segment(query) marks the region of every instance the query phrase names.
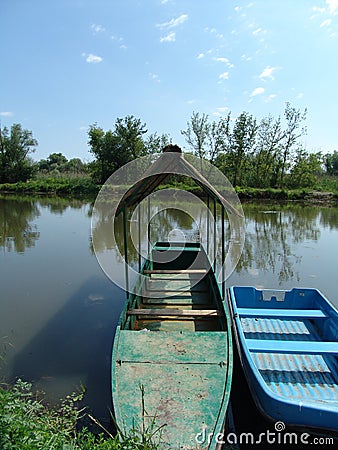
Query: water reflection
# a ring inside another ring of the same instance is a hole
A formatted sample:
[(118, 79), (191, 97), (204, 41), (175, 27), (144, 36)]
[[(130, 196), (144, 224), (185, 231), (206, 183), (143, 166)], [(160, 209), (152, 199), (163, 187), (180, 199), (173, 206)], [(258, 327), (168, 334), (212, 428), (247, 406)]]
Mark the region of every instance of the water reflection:
[(10, 195), (0, 195), (0, 250), (3, 252), (11, 252), (24, 253), (26, 249), (33, 248), (40, 237), (39, 225), (35, 222), (41, 215), (42, 209), (49, 211), (50, 214), (61, 215), (69, 208), (80, 210), (83, 206), (83, 200), (69, 199), (58, 197), (46, 197), (18, 196)]
[(252, 276), (270, 272), (274, 274), (280, 285), (289, 280), (299, 282), (301, 278), (300, 273), (304, 252), (298, 250), (302, 246), (318, 242), (325, 228), (333, 230), (338, 228), (338, 210), (334, 208), (320, 208), (296, 204), (268, 204), (247, 203), (243, 206), (246, 218), (246, 240), (242, 256), (236, 268), (236, 272), (242, 276), (246, 273)]
[(23, 201), (18, 199), (13, 199), (10, 201), (2, 196), (0, 196), (0, 247), (3, 252), (13, 252), (23, 253), (27, 247), (28, 248), (33, 247), (39, 237), (39, 233), (36, 224), (33, 223), (36, 218), (40, 215), (39, 209), (34, 201), (27, 199)]

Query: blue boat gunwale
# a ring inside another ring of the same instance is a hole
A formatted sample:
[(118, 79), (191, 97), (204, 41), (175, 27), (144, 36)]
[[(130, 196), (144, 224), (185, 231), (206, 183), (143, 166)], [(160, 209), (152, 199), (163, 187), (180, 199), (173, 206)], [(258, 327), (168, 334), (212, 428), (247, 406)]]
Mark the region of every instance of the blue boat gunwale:
[[(240, 319), (246, 315), (241, 313), (242, 308), (237, 306), (235, 291), (237, 289), (250, 289), (256, 292), (261, 292), (265, 289), (258, 289), (252, 286), (232, 286), (227, 290), (232, 320), (235, 326), (233, 327), (234, 335), (238, 350), (240, 361), (246, 377), (252, 396), (257, 407), (264, 416), (271, 420), (279, 420), (279, 418), (274, 417), (265, 410), (261, 404), (263, 400), (258, 399), (257, 388), (265, 395), (264, 404), (267, 400), (292, 407), (298, 406), (304, 409), (333, 412), (334, 414), (338, 414), (338, 401), (322, 400), (316, 401), (311, 399), (301, 404), (298, 399), (286, 397), (273, 391), (268, 386), (252, 357), (252, 353), (255, 353), (254, 345), (249, 349), (248, 340), (256, 341), (253, 339), (247, 339), (244, 334)], [(275, 289), (267, 289), (267, 291), (286, 294), (294, 292), (311, 291), (320, 297), (322, 301), (321, 305), (326, 314), (315, 319), (318, 320), (337, 320), (338, 316), (338, 311), (332, 303), (316, 288), (294, 288), (289, 290)], [(285, 320), (294, 318), (287, 315), (284, 318), (283, 311), (283, 302), (279, 302), (275, 297), (276, 303), (280, 312), (279, 317), (283, 317)], [(271, 348), (265, 348), (267, 353), (281, 353), (277, 350), (273, 352), (273, 340), (268, 343), (268, 347), (271, 342)], [(308, 425), (296, 422), (287, 424), (297, 428)], [(266, 314), (260, 315), (260, 309), (264, 310), (265, 308), (257, 307), (257, 317), (269, 318)], [(338, 431), (329, 424), (328, 426), (319, 428)], [(325, 352), (320, 353), (319, 349), (313, 353), (325, 356)], [(289, 353), (293, 353), (297, 355), (303, 352), (293, 351), (290, 349)], [(329, 342), (321, 341), (327, 344), (338, 344), (337, 342)], [(276, 340), (276, 348), (279, 342), (289, 342)], [(291, 346), (298, 341), (290, 341)], [(306, 312), (303, 319), (308, 319)], [(303, 318), (299, 313), (296, 318)], [(309, 344), (314, 341), (308, 341), (307, 344)], [(262, 343), (267, 340), (261, 339)], [(301, 349), (294, 347), (297, 351)], [(284, 347), (282, 343), (279, 347)], [(257, 352), (261, 353), (258, 348)], [(277, 314), (274, 318), (278, 318)], [(311, 353), (307, 351), (303, 353)]]

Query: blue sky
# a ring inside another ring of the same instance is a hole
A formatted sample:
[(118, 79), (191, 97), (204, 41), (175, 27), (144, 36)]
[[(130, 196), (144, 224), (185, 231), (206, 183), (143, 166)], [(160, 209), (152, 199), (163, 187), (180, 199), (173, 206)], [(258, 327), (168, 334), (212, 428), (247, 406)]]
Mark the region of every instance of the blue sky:
[(298, 109), (308, 108), (307, 135), (303, 141), (308, 151), (338, 151), (338, 0), (138, 0), (0, 0), (1, 69), (0, 74), (0, 116), (2, 127), (18, 123), (31, 131), (40, 144), (32, 158), (39, 160), (54, 152), (61, 152), (69, 158), (78, 157), (87, 161), (91, 159), (87, 144), (87, 132), (89, 125), (95, 122), (104, 129), (113, 128), (116, 118), (132, 114), (147, 124), (149, 132), (169, 133), (175, 143), (185, 146), (181, 132), (194, 111), (208, 114), (211, 121), (231, 111), (233, 119), (243, 111), (251, 113), (259, 120), (270, 113), (275, 117), (283, 113), (286, 101)]

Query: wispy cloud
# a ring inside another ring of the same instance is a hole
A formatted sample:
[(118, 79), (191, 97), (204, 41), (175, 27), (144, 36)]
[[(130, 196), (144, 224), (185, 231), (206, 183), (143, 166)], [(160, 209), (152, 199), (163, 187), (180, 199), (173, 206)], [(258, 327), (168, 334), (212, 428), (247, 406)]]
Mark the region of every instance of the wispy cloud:
[(99, 63), (103, 61), (103, 58), (97, 55), (91, 54), (92, 53), (86, 54), (88, 53), (82, 53), (82, 55), (85, 59), (87, 63), (92, 63), (94, 64)]
[(261, 87), (258, 87), (254, 89), (250, 95), (250, 97), (254, 97), (258, 95), (262, 95), (265, 91), (265, 88)]
[(94, 34), (102, 33), (106, 31), (106, 29), (101, 25), (96, 24), (92, 24), (91, 27), (92, 30)]
[(229, 108), (227, 107), (218, 107), (212, 114), (215, 116), (220, 117), (224, 115), (228, 110), (229, 112)]
[(159, 78), (158, 74), (150, 73), (149, 74), (150, 79), (154, 81), (155, 82), (159, 83), (162, 81)]
[(11, 117), (13, 116), (13, 112), (5, 111), (4, 112), (0, 112), (0, 116), (5, 117)]
[(179, 17), (171, 19), (170, 21), (157, 24), (156, 27), (160, 28), (161, 29), (168, 29), (176, 27), (183, 24), (187, 19), (188, 21), (188, 15), (186, 14), (181, 14)]
[(277, 94), (271, 94), (266, 98), (266, 102), (270, 102), (274, 100), (277, 96)]
[(166, 42), (175, 42), (176, 38), (176, 33), (174, 32), (170, 32), (169, 34), (165, 36), (160, 38), (160, 41), (161, 43)]
[(315, 12), (322, 13), (326, 11), (327, 10), (323, 7), (314, 6), (313, 8), (312, 6), (312, 11)]
[(205, 57), (205, 53), (202, 52), (198, 54), (197, 59), (203, 59)]
[(250, 61), (254, 58), (253, 57), (245, 54), (244, 53), (241, 57), (242, 60), (246, 61)]
[(225, 36), (221, 33), (215, 28), (212, 28), (206, 27), (205, 26), (204, 31), (211, 34), (212, 35), (216, 36), (216, 38), (221, 39), (225, 38), (223, 37)]
[(330, 19), (327, 19), (322, 22), (321, 21), (320, 28), (326, 27), (330, 25), (331, 25), (332, 21), (332, 19), (328, 18)]
[(330, 14), (335, 15), (338, 13), (338, 0), (326, 0), (326, 4), (328, 5), (329, 11)]
[(223, 73), (219, 75), (219, 79), (224, 80), (230, 79), (229, 78), (229, 72), (223, 72)]
[(267, 33), (267, 31), (262, 28), (260, 28), (260, 27), (256, 29), (251, 33), (255, 36), (263, 35)]
[(262, 72), (259, 76), (260, 79), (264, 79), (269, 78), (274, 79), (273, 74), (276, 69), (275, 67), (267, 66)]
[(224, 63), (226, 64), (228, 68), (234, 68), (234, 64), (232, 64), (228, 58), (224, 57), (217, 57), (213, 58), (213, 59), (218, 62)]

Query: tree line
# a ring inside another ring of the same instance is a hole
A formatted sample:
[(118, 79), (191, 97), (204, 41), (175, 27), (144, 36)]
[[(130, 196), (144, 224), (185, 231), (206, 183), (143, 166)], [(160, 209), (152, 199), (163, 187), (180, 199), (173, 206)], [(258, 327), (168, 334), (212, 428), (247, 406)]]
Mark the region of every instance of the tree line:
[[(193, 112), (182, 133), (187, 145), (186, 150), (203, 159), (207, 159), (224, 173), (234, 186), (266, 188), (274, 187), (285, 188), (296, 188), (313, 186), (324, 176), (338, 176), (338, 151), (328, 154), (308, 152), (302, 144), (302, 139), (306, 132), (306, 110), (302, 111), (286, 103), (283, 115), (276, 118), (269, 115), (258, 121), (251, 113), (243, 112), (234, 119), (230, 113), (213, 121), (206, 113)], [(0, 128), (0, 183), (10, 183), (27, 180), (41, 175), (66, 176), (73, 174), (90, 176), (95, 183), (102, 185), (113, 172), (134, 159), (159, 152), (166, 145), (172, 143), (171, 135), (154, 133), (149, 134), (145, 123), (133, 116), (129, 115), (115, 120), (113, 128), (106, 131), (95, 123), (89, 126), (88, 141), (89, 151), (94, 157), (93, 161), (84, 164), (78, 157), (69, 160), (61, 153), (51, 153), (48, 158), (35, 162), (30, 156), (38, 144), (31, 131), (23, 129), (20, 124), (15, 124), (10, 128)]]

